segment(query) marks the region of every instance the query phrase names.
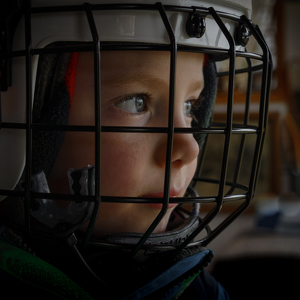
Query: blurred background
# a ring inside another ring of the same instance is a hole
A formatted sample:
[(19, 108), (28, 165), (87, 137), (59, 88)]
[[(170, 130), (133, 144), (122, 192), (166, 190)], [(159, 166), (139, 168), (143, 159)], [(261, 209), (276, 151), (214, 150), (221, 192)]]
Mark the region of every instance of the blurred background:
[[(253, 22), (259, 26), (265, 37), (273, 55), (274, 68), (267, 136), (255, 199), (248, 210), (231, 225), (208, 246), (217, 254), (208, 269), (228, 291), (231, 299), (290, 299), (298, 298), (298, 270), (300, 266), (300, 49), (300, 0), (253, 0)], [(236, 84), (238, 88), (237, 98), (245, 92), (245, 77), (236, 77)], [(224, 207), (215, 222), (219, 222), (228, 213)], [(217, 105), (222, 115), (222, 99), (218, 99)], [(226, 88), (226, 82), (219, 82), (219, 89)], [(252, 101), (260, 97), (253, 92)], [(248, 51), (256, 51), (248, 48), (252, 45), (247, 45)]]

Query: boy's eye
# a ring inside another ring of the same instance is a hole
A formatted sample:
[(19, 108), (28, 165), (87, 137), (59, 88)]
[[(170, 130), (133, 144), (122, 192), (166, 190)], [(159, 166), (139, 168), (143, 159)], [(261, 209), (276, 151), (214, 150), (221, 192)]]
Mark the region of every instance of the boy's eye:
[(183, 108), (184, 116), (190, 117), (192, 112), (193, 106), (193, 104), (191, 100), (187, 100), (189, 101), (184, 102)]
[(194, 112), (198, 110), (200, 107), (204, 99), (202, 95), (200, 95), (197, 99), (193, 99), (185, 101), (184, 103), (183, 112), (184, 110), (184, 115), (193, 119), (197, 122), (197, 120), (194, 114)]
[(140, 113), (144, 111), (146, 107), (146, 96), (144, 95), (131, 95), (133, 96), (129, 96), (124, 99), (121, 100), (117, 103), (114, 106), (126, 112), (134, 114)]

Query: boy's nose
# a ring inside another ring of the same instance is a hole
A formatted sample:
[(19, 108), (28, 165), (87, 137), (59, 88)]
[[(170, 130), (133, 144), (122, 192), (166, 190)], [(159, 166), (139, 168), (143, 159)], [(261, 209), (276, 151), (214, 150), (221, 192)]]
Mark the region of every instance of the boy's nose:
[(187, 165), (194, 161), (197, 157), (199, 153), (199, 146), (192, 134), (174, 134), (173, 142), (172, 159), (172, 166), (176, 168), (180, 168), (185, 165)]
[[(173, 138), (172, 161), (172, 167), (176, 168), (180, 168), (193, 162), (197, 157), (199, 153), (199, 148), (198, 144), (194, 138), (192, 134), (181, 134), (175, 133)], [(161, 142), (160, 149), (157, 153), (157, 161), (159, 165), (164, 167), (166, 162), (167, 137), (165, 137), (163, 142)], [(177, 118), (175, 115), (174, 122), (174, 126), (179, 128), (188, 127), (186, 123), (185, 118), (181, 116)]]

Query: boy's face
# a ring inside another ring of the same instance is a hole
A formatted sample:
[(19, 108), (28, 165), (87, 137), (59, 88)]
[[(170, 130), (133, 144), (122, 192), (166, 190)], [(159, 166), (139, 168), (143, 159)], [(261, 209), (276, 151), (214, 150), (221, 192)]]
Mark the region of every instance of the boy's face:
[[(102, 126), (121, 126), (164, 127), (168, 125), (169, 80), (170, 72), (170, 56), (169, 52), (139, 51), (101, 52), (101, 97), (102, 101), (101, 112), (101, 118)], [(163, 197), (167, 135), (162, 133), (102, 133), (101, 140), (101, 192), (102, 196), (143, 197)], [(100, 209), (94, 232), (98, 236), (120, 232), (145, 232), (160, 211), (162, 204), (142, 204), (102, 203)], [(177, 64), (174, 127), (190, 127), (191, 119), (189, 112), (192, 103), (198, 98), (203, 86), (203, 76), (202, 72), (203, 54), (187, 53), (178, 53)], [(94, 144), (94, 133), (86, 133), (66, 132), (64, 141), (55, 165), (50, 175), (49, 182), (51, 192), (69, 192), (66, 174), (69, 168), (75, 169), (93, 165), (95, 161)], [(72, 107), (70, 111), (69, 125), (94, 125), (94, 96), (93, 53), (80, 53), (79, 58)], [(172, 157), (170, 197), (182, 197), (194, 174), (197, 162), (198, 145), (191, 134), (175, 134)], [(176, 205), (170, 204), (167, 213), (154, 232), (164, 232), (170, 215)]]

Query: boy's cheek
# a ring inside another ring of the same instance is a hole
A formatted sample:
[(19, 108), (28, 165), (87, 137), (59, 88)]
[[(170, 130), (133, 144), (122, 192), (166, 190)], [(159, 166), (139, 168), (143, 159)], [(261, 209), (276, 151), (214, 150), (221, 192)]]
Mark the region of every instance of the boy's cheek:
[[(121, 196), (134, 196), (134, 193), (137, 192), (136, 187), (140, 185), (143, 177), (147, 168), (147, 163), (149, 154), (145, 147), (138, 138), (133, 136), (133, 134), (128, 134), (120, 133), (104, 133), (102, 138), (101, 157), (101, 186), (102, 194), (108, 196), (117, 196), (118, 193)], [(127, 134), (127, 139), (123, 136)]]

